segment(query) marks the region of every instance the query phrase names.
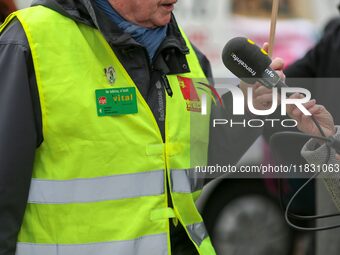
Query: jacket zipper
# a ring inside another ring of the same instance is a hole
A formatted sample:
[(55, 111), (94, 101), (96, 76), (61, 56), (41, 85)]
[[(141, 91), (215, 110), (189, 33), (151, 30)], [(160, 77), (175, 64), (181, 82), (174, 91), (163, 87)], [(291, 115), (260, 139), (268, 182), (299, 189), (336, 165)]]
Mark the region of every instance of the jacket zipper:
[(167, 76), (165, 74), (161, 74), (162, 82), (163, 85), (169, 97), (172, 97), (173, 96), (173, 92), (169, 83)]

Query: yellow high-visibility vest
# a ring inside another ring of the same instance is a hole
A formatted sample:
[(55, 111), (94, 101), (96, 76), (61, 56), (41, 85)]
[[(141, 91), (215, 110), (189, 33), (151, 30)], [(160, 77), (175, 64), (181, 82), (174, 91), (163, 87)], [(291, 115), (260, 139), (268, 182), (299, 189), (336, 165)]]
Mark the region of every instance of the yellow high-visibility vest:
[[(164, 142), (153, 114), (132, 80), (98, 29), (74, 21), (48, 8), (37, 6), (16, 12), (7, 19), (0, 29), (0, 33), (15, 16), (19, 20), (27, 36), (33, 59), (40, 100), (44, 141), (37, 150), (27, 207), (17, 243), (17, 255), (170, 255), (169, 217), (181, 223), (200, 255), (214, 255), (215, 253), (195, 203), (202, 187), (195, 175), (194, 166), (207, 164), (208, 139), (210, 115), (210, 100), (207, 96), (208, 114), (202, 115), (199, 111), (202, 91), (193, 79), (205, 77), (196, 55), (184, 33), (183, 34), (190, 52), (187, 56), (190, 73), (166, 76), (173, 91), (173, 97), (167, 97), (166, 104), (165, 138)], [(107, 116), (99, 116), (98, 105), (106, 103), (107, 97), (96, 97), (96, 91), (112, 92), (121, 90), (136, 91), (122, 100), (132, 100), (137, 106), (137, 112)], [(172, 196), (173, 208), (168, 208), (168, 193)], [(192, 98), (187, 94), (190, 89), (195, 93)], [(104, 69), (111, 71), (105, 74)]]

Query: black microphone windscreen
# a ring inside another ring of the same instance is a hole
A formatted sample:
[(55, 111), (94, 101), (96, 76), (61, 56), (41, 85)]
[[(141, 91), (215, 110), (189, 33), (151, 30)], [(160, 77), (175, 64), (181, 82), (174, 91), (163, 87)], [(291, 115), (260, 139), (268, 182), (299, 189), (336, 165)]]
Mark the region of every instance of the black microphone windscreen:
[(257, 78), (261, 78), (264, 72), (272, 62), (264, 50), (259, 48), (255, 43), (248, 39), (243, 37), (237, 37), (230, 40), (223, 49), (222, 58), (224, 65), (235, 75), (244, 81), (251, 84), (255, 83)]

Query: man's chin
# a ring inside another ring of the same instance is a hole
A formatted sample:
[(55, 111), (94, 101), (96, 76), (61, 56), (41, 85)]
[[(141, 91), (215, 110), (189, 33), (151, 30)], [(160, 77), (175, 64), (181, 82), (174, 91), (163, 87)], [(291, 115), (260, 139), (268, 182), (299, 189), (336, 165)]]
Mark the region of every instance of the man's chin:
[(154, 23), (155, 27), (160, 27), (165, 26), (170, 23), (171, 19), (171, 14), (170, 14), (165, 17), (160, 18), (156, 19), (155, 19), (153, 23)]

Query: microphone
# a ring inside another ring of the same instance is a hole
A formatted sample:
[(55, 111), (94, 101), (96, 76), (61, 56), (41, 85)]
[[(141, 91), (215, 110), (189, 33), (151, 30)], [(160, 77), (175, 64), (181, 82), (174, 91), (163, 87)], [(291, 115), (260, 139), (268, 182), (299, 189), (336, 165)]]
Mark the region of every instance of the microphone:
[[(249, 84), (253, 84), (259, 82), (268, 88), (282, 88), (288, 86), (281, 79), (277, 73), (271, 68), (270, 69), (271, 60), (265, 50), (261, 49), (252, 41), (243, 37), (237, 37), (230, 40), (223, 49), (222, 58), (224, 64), (232, 73), (243, 81)], [(333, 200), (338, 209), (340, 210), (340, 202), (339, 173), (332, 171), (325, 173), (321, 171), (323, 177), (327, 187), (330, 191)], [(289, 212), (289, 208), (294, 199), (300, 192), (316, 175), (315, 175), (302, 186), (294, 195), (291, 199), (286, 209), (285, 216), (288, 224), (294, 228), (301, 230), (311, 231), (328, 230), (326, 229), (340, 228), (340, 225), (322, 227), (318, 228), (302, 228), (290, 222), (289, 217), (291, 215)], [(330, 137), (317, 137), (320, 139), (326, 141), (328, 146), (334, 148), (338, 154), (340, 151), (340, 141)], [(329, 215), (303, 216), (298, 215), (294, 215), (295, 218), (306, 220), (314, 220), (320, 218), (328, 218), (336, 216), (340, 216), (340, 214), (333, 214)], [(321, 126), (312, 116), (313, 121), (320, 131), (320, 133), (323, 133)], [(277, 135), (285, 135), (285, 133), (277, 133)], [(301, 135), (300, 133), (296, 133), (296, 135)], [(307, 135), (306, 135), (306, 137), (312, 137)], [(273, 139), (275, 135), (271, 138)]]
[(249, 39), (242, 37), (237, 37), (230, 40), (225, 46), (223, 50), (222, 57), (223, 62), (226, 67), (236, 76), (246, 83), (253, 84), (259, 82), (268, 88), (280, 88), (288, 86), (282, 81), (280, 77), (270, 66), (272, 61), (269, 57), (266, 51), (257, 46), (254, 42)]
[[(243, 37), (237, 37), (229, 41), (223, 49), (222, 58), (224, 65), (236, 76), (246, 83), (253, 84), (259, 82), (268, 88), (282, 88), (288, 86), (281, 79), (277, 73), (271, 68), (270, 69), (271, 60), (266, 52), (260, 48), (252, 41)], [(330, 191), (333, 200), (338, 209), (340, 210), (340, 201), (339, 174), (334, 171), (330, 171), (325, 173), (321, 171), (323, 177), (327, 187)], [(340, 224), (336, 225), (316, 228), (304, 228), (296, 225), (290, 222), (289, 218), (291, 215), (289, 212), (289, 208), (294, 199), (300, 192), (316, 175), (315, 175), (304, 184), (294, 195), (290, 200), (285, 212), (285, 216), (288, 223), (291, 227), (299, 230), (312, 231), (327, 230), (329, 229), (340, 228)], [(334, 148), (338, 154), (340, 151), (340, 141), (330, 137), (317, 137), (320, 139), (326, 141), (328, 146)], [(328, 215), (304, 216), (296, 215), (292, 215), (299, 220), (315, 220), (321, 218), (329, 218), (331, 217), (340, 216), (340, 214), (332, 214)], [(313, 121), (320, 131), (322, 133), (323, 133), (322, 129), (317, 121), (312, 117)], [(275, 135), (286, 135), (286, 133), (278, 133)], [(302, 135), (299, 133), (295, 133), (295, 135)], [(307, 138), (312, 136), (306, 135)], [(276, 136), (274, 135), (272, 139)]]

